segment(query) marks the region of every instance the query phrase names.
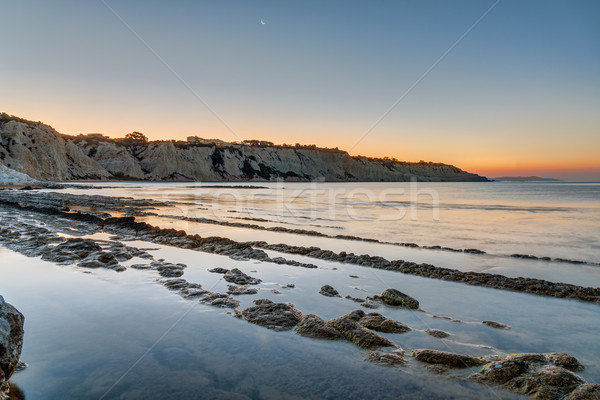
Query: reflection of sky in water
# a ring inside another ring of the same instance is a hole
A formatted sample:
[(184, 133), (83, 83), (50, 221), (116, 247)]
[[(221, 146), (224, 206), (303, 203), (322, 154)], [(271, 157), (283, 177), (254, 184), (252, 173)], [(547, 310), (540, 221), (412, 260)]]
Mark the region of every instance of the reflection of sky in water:
[[(415, 186), (410, 183), (282, 183), (256, 183), (269, 189), (229, 189), (223, 184), (223, 189), (205, 188), (198, 184), (164, 183), (141, 184), (135, 183), (91, 193), (150, 198), (163, 201), (179, 202), (175, 206), (157, 212), (175, 216), (216, 218), (236, 222), (273, 226), (310, 229), (333, 235), (351, 235), (397, 242), (412, 242), (422, 245), (438, 245), (459, 248), (476, 248), (495, 254), (511, 254), (516, 253), (600, 262), (600, 183), (419, 183)], [(431, 205), (439, 198), (439, 219)], [(253, 218), (267, 221), (247, 220), (243, 218)], [(73, 188), (72, 193), (82, 193)]]
[[(100, 398), (143, 354), (148, 353), (114, 388), (106, 398), (228, 398), (294, 399), (313, 398), (469, 398), (494, 397), (487, 387), (429, 373), (412, 359), (407, 367), (387, 368), (363, 361), (366, 353), (350, 343), (308, 339), (289, 332), (273, 332), (234, 318), (223, 310), (184, 300), (154, 282), (155, 272), (130, 269), (123, 273), (103, 270), (86, 271), (69, 266), (62, 267), (2, 250), (0, 293), (26, 315), (26, 336), (22, 359), (31, 365), (27, 370), (14, 376), (13, 381), (23, 389), (28, 399)], [(185, 262), (188, 266), (183, 278), (215, 291), (227, 290), (220, 276), (206, 271), (216, 266), (236, 267), (263, 280), (259, 295), (238, 297), (244, 308), (256, 297), (292, 302), (304, 313), (314, 312), (327, 320), (358, 308), (351, 300), (324, 297), (316, 293), (322, 284), (332, 284), (344, 295), (360, 297), (377, 293), (388, 287), (395, 287), (419, 299), (422, 308), (433, 314), (451, 316), (465, 322), (459, 323), (433, 317), (427, 313), (382, 307), (376, 311), (407, 324), (416, 330), (405, 334), (386, 335), (407, 350), (424, 347), (483, 355), (490, 354), (491, 350), (468, 344), (489, 345), (506, 352), (541, 352), (562, 351), (575, 355), (588, 367), (581, 375), (591, 382), (600, 382), (600, 347), (596, 335), (600, 327), (600, 309), (598, 305), (475, 287), (324, 261), (314, 261), (322, 268), (315, 270), (248, 261), (238, 262), (222, 256), (135, 242), (135, 246), (160, 248), (154, 255), (172, 262)], [(419, 330), (431, 327), (452, 332), (451, 340), (437, 340)], [(512, 326), (510, 331), (496, 330), (479, 323), (485, 319), (497, 320)], [(509, 393), (499, 391), (499, 398), (518, 398)], [(280, 287), (289, 283), (297, 285), (292, 290)], [(271, 288), (280, 289), (281, 295), (270, 292)]]

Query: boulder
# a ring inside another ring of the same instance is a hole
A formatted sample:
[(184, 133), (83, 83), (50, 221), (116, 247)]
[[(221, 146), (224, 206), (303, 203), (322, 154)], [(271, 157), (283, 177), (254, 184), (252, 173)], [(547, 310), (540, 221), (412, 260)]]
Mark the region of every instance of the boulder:
[(15, 308), (11, 305), (5, 302), (3, 297), (0, 294), (0, 386), (3, 388), (8, 388), (7, 382), (19, 364), (19, 358), (21, 354), (24, 332), (23, 328), (24, 324), (24, 316)]
[(504, 386), (518, 393), (529, 395), (537, 399), (546, 400), (551, 400), (560, 399), (571, 392), (578, 386), (585, 383), (581, 378), (569, 370), (553, 365), (549, 365), (535, 371), (519, 375), (505, 383)]
[(563, 353), (551, 353), (546, 355), (547, 359), (552, 363), (557, 366), (573, 371), (579, 371), (584, 369), (584, 366), (574, 357), (570, 355)]
[(321, 294), (328, 297), (341, 297), (341, 296), (337, 290), (331, 286), (329, 285), (326, 285), (322, 286), (319, 292)]
[(486, 362), (483, 358), (437, 350), (425, 349), (417, 349), (412, 351), (412, 356), (422, 362), (433, 364), (440, 364), (455, 368), (466, 368), (485, 364)]
[(260, 279), (252, 277), (244, 273), (237, 268), (235, 268), (229, 271), (228, 271), (223, 275), (223, 279), (228, 282), (233, 283), (239, 285), (253, 285), (258, 284), (262, 282)]
[(335, 340), (340, 339), (344, 339), (343, 335), (331, 325), (313, 313), (302, 316), (302, 317), (296, 329), (297, 333), (303, 336), (315, 338)]
[(528, 371), (530, 366), (526, 362), (519, 360), (511, 360), (507, 359), (501, 361), (488, 363), (482, 368), (481, 372), (489, 378), (493, 382), (503, 384), (516, 377)]
[(419, 303), (416, 299), (401, 292), (395, 289), (391, 288), (386, 290), (381, 294), (381, 298), (383, 302), (389, 305), (395, 306), (399, 306), (411, 309), (419, 309)]
[(289, 330), (299, 323), (302, 316), (301, 312), (295, 309), (292, 304), (278, 303), (274, 303), (270, 301), (260, 301), (265, 299), (259, 299), (260, 303), (255, 306), (244, 309), (242, 312), (243, 317), (249, 322), (266, 327), (267, 328), (280, 331)]

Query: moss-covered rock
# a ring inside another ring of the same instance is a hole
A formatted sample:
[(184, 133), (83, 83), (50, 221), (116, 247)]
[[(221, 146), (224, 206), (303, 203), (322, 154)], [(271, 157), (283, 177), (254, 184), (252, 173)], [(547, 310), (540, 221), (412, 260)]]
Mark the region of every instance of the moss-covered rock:
[(411, 309), (419, 309), (419, 303), (416, 299), (397, 290), (392, 288), (386, 290), (381, 294), (381, 298), (386, 304), (394, 306), (399, 306)]
[(552, 363), (557, 366), (573, 371), (579, 371), (584, 369), (584, 366), (574, 357), (565, 353), (551, 353), (546, 355), (547, 359)]
[(600, 384), (582, 384), (570, 393), (564, 400), (600, 400)]
[(584, 383), (583, 379), (572, 372), (566, 369), (552, 365), (549, 365), (535, 371), (519, 375), (505, 383), (504, 386), (518, 393), (529, 395), (537, 399), (544, 400), (555, 400), (560, 399), (571, 392), (578, 386)]

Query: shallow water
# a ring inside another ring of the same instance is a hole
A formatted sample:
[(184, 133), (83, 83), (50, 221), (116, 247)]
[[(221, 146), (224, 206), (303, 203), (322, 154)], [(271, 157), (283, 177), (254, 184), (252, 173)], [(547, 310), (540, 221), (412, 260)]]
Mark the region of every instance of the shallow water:
[[(0, 293), (26, 316), (26, 333), (22, 359), (31, 366), (11, 379), (24, 391), (27, 399), (113, 399), (156, 398), (164, 399), (243, 398), (260, 399), (473, 398), (521, 398), (509, 392), (459, 379), (474, 371), (453, 371), (450, 376), (433, 374), (409, 356), (405, 367), (385, 367), (363, 361), (367, 353), (351, 343), (309, 339), (291, 332), (274, 332), (235, 318), (225, 310), (182, 299), (156, 282), (157, 272), (129, 269), (123, 273), (56, 265), (0, 248)], [(460, 269), (539, 277), (600, 287), (599, 266), (515, 259), (501, 255), (517, 253), (598, 261), (599, 233), (598, 185), (542, 184), (431, 184), (440, 195), (440, 221), (426, 219), (431, 207), (418, 207), (423, 219), (384, 220), (382, 216), (390, 206), (356, 199), (339, 200), (337, 214), (349, 202), (372, 220), (361, 220), (340, 216), (332, 219), (325, 198), (292, 193), (306, 187), (307, 191), (333, 187), (339, 191), (343, 185), (323, 184), (315, 189), (309, 184), (297, 184), (271, 189), (204, 189), (195, 184), (128, 184), (97, 190), (69, 189), (73, 193), (128, 196), (179, 202), (154, 212), (167, 215), (235, 218), (240, 216), (275, 220), (271, 223), (242, 220), (262, 225), (309, 229), (332, 234), (348, 234), (382, 240), (486, 250), (493, 254), (481, 255), (422, 249), (195, 223), (149, 216), (148, 221), (164, 227), (174, 226), (203, 236), (218, 235), (238, 240), (262, 240), (376, 255)], [(208, 272), (212, 267), (237, 268), (263, 280), (257, 295), (237, 296), (242, 310), (259, 297), (293, 304), (304, 313), (314, 313), (327, 320), (361, 307), (349, 299), (320, 296), (319, 287), (330, 283), (343, 295), (365, 298), (392, 286), (418, 299), (424, 312), (382, 306), (375, 311), (413, 327), (413, 331), (403, 334), (384, 334), (404, 349), (431, 348), (484, 356), (521, 352), (565, 352), (576, 356), (587, 368), (580, 375), (590, 382), (600, 382), (600, 305), (479, 287), (286, 254), (284, 258), (301, 260), (318, 265), (318, 270), (254, 261), (238, 261), (222, 256), (142, 242), (127, 242), (136, 247), (151, 248), (155, 258), (188, 265), (183, 277), (212, 291), (225, 292), (228, 288), (221, 275)], [(349, 184), (346, 191), (372, 189), (376, 199), (385, 190), (410, 184)], [(277, 208), (277, 190), (290, 198), (288, 215), (273, 213)], [(435, 327), (452, 333), (448, 339), (435, 339), (422, 330)], [(481, 324), (481, 320), (495, 320), (512, 326), (510, 330), (497, 330)], [(314, 202), (322, 205), (315, 217), (309, 209)], [(435, 317), (447, 315), (461, 322)], [(234, 193), (224, 197), (219, 192)], [(130, 260), (126, 266), (141, 260)]]

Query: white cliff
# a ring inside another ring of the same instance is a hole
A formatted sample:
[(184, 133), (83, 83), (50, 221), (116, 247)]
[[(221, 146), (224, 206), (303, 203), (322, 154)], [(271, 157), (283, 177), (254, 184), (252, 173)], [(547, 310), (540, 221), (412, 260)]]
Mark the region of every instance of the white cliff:
[(453, 166), (436, 163), (409, 163), (390, 160), (351, 156), (346, 152), (335, 149), (322, 149), (311, 146), (278, 146), (266, 143), (243, 144), (225, 143), (193, 143), (178, 141), (163, 141), (147, 142), (136, 140), (110, 139), (97, 134), (73, 136), (60, 135), (49, 126), (22, 120), (2, 114), (0, 121), (0, 160), (8, 167), (28, 174), (33, 178), (45, 180), (100, 179), (116, 178), (161, 181), (238, 181), (283, 179), (301, 181), (319, 180), (330, 181), (407, 181), (414, 179), (425, 181), (486, 181), (483, 177), (463, 171)]

